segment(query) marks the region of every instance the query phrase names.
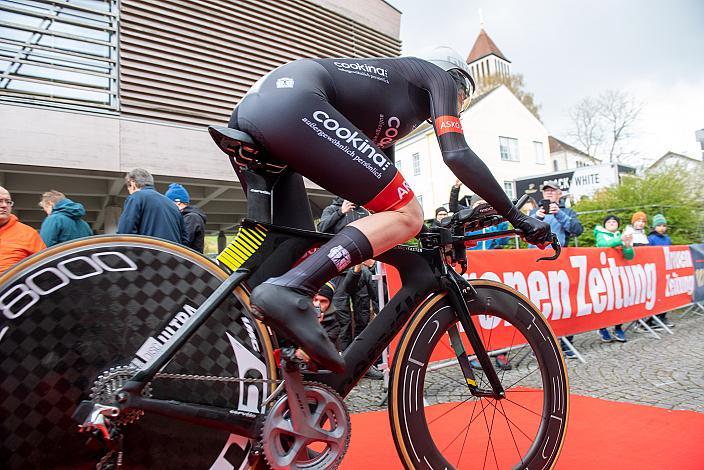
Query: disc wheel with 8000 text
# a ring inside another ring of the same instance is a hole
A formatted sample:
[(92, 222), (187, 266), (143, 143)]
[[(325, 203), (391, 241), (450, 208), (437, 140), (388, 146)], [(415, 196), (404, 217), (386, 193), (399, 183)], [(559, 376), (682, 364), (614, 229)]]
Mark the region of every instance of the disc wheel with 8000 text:
[[(504, 398), (476, 397), (471, 394), (449, 341), (448, 329), (458, 328), (467, 354), (471, 360), (473, 352), (453, 310), (442, 295), (433, 296), (419, 309), (402, 338), (396, 351), (389, 392), (389, 407), (392, 432), (400, 458), (409, 469), (496, 469), (521, 468), (540, 469), (551, 468), (559, 454), (565, 433), (568, 410), (568, 383), (565, 364), (556, 339), (546, 321), (527, 298), (509, 287), (493, 281), (470, 281), (477, 293), (476, 299), (467, 303), (472, 319), (487, 350), (506, 394)], [(487, 390), (492, 390), (478, 362), (471, 361), (478, 387)]]
[[(5, 469), (91, 469), (107, 453), (103, 442), (81, 433), (72, 417), (77, 404), (86, 399), (103, 403), (114, 398), (114, 392), (188, 321), (200, 304), (222, 283), (227, 274), (205, 257), (183, 247), (152, 238), (132, 236), (100, 236), (62, 244), (35, 255), (0, 276), (0, 432), (0, 459)], [(264, 328), (250, 315), (246, 292), (239, 288), (204, 323), (143, 392), (149, 396), (260, 412), (263, 401), (272, 389), (269, 379), (276, 379), (270, 339)], [(125, 469), (218, 468), (245, 468), (250, 447), (248, 439), (134, 410), (116, 420), (122, 435), (123, 465)]]

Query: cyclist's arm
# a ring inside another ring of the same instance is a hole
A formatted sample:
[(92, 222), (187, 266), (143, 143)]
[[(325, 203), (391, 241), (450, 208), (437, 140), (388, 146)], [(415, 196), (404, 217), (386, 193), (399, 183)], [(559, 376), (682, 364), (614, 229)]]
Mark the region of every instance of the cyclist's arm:
[(437, 136), (443, 158), (446, 164), (463, 184), (495, 208), (499, 213), (512, 219), (511, 215), (515, 215), (516, 210), (506, 194), (484, 162), (473, 152), (466, 142), (459, 117), (456, 87), (450, 75), (436, 67), (435, 73), (429, 74), (423, 86), (430, 95), (431, 117)]

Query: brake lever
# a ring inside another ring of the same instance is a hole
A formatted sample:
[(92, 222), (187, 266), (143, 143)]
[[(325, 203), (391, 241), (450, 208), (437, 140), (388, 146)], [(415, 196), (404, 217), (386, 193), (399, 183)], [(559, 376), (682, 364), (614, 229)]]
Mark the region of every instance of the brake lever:
[(548, 243), (537, 245), (540, 249), (544, 249), (549, 246), (551, 246), (555, 252), (554, 255), (537, 259), (537, 261), (547, 261), (556, 260), (560, 256), (561, 252), (561, 246), (557, 237), (553, 232), (550, 243)]

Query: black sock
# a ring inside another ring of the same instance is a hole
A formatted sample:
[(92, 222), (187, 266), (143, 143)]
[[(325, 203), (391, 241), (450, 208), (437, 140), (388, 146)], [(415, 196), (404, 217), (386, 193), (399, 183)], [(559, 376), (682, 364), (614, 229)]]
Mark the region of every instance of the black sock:
[(299, 289), (313, 296), (323, 284), (346, 269), (372, 257), (373, 253), (372, 247), (364, 234), (353, 226), (346, 226), (328, 242), (298, 265), (280, 277), (269, 279), (267, 283)]

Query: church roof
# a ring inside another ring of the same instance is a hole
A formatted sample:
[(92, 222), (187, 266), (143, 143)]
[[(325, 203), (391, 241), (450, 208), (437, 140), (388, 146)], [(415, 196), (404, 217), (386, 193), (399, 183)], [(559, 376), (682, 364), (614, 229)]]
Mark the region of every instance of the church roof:
[(508, 60), (499, 49), (483, 28), (482, 28), (467, 58), (467, 63), (471, 63), (482, 58), (492, 54), (510, 63), (511, 61)]

